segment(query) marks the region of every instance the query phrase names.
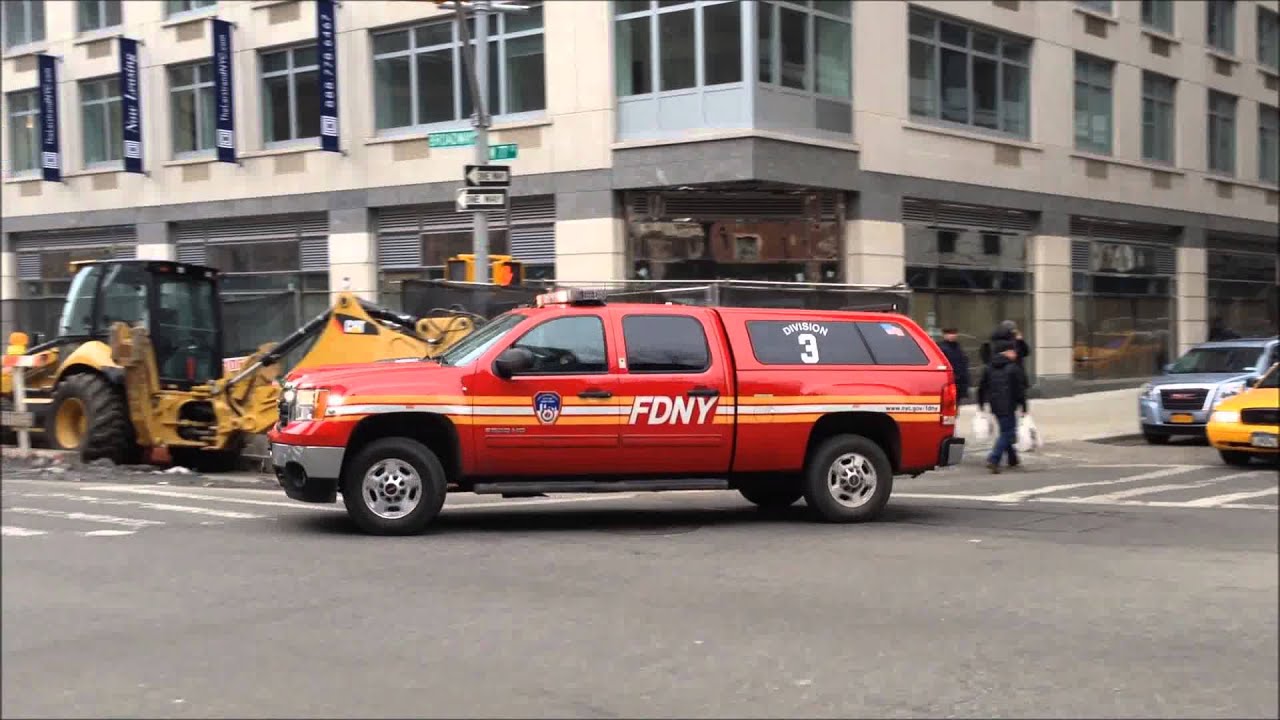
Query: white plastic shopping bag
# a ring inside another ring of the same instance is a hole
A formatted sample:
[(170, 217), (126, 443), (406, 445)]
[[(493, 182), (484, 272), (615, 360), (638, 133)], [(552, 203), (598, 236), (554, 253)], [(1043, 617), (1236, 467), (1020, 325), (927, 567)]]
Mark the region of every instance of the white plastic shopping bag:
[(1019, 419), (1017, 437), (1015, 448), (1019, 453), (1030, 453), (1039, 451), (1043, 446), (1043, 438), (1032, 416), (1028, 414)]
[(974, 414), (972, 420), (970, 433), (974, 441), (980, 443), (990, 441), (993, 435), (993, 419), (991, 415), (975, 408)]

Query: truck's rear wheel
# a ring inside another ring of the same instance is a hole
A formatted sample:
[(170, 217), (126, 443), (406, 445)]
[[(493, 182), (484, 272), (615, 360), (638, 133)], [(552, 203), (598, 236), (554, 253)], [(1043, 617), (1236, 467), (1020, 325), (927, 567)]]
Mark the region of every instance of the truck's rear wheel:
[(744, 486), (739, 489), (740, 494), (748, 501), (764, 509), (779, 509), (791, 506), (803, 496), (803, 491), (798, 482), (780, 479), (773, 484), (755, 484)]
[(77, 451), (85, 462), (106, 458), (116, 463), (130, 462), (136, 453), (136, 442), (124, 395), (103, 377), (89, 372), (70, 376), (59, 382), (55, 389), (49, 414), (47, 435), (53, 448)]
[(349, 515), (361, 530), (375, 535), (407, 535), (421, 533), (440, 512), (446, 496), (447, 480), (442, 464), (434, 452), (418, 442), (406, 438), (394, 437), (374, 441), (359, 451), (348, 464), (341, 482), (343, 501)]
[(879, 445), (869, 439), (858, 435), (846, 434), (832, 437), (822, 442), (811, 454), (805, 473), (803, 492), (808, 507), (819, 519), (829, 522), (859, 522), (873, 519), (880, 513), (888, 500), (892, 489), (892, 468), (888, 457)]

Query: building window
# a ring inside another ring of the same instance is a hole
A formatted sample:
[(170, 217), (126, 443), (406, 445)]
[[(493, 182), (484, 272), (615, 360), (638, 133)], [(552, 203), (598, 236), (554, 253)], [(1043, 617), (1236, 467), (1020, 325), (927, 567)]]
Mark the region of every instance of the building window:
[(1257, 55), (1259, 63), (1270, 68), (1280, 70), (1280, 13), (1258, 5), (1257, 12)]
[(852, 3), (842, 0), (817, 3), (779, 2), (757, 2), (759, 82), (836, 98), (850, 98), (852, 93)]
[(264, 135), (265, 143), (277, 143), (319, 137), (320, 96), (318, 82), (318, 64), (315, 44), (283, 50), (263, 53), (261, 57)]
[[(666, 2), (654, 3), (643, 1), (615, 2), (616, 79), (617, 95), (624, 97), (743, 82), (742, 47), (742, 14), (748, 6), (739, 2)], [(777, 11), (772, 3), (759, 2), (759, 12), (770, 17)], [(768, 62), (765, 49), (761, 49), (761, 63)], [(827, 76), (823, 82), (839, 82)], [(848, 5), (844, 2), (834, 2), (830, 5)], [(762, 40), (762, 48), (770, 41)]]
[(77, 16), (77, 30), (82, 33), (120, 26), (122, 22), (122, 5), (121, 0), (79, 0)]
[(1235, 0), (1207, 0), (1206, 5), (1207, 30), (1206, 35), (1207, 44), (1212, 48), (1230, 54), (1235, 54), (1235, 27), (1236, 9)]
[(44, 0), (5, 0), (0, 4), (3, 8), (2, 20), (4, 28), (4, 47), (13, 47), (45, 40)]
[(1280, 185), (1280, 108), (1259, 104), (1259, 137), (1258, 141), (1259, 161), (1259, 177), (1262, 181)]
[(1175, 162), (1176, 113), (1176, 80), (1153, 72), (1144, 71), (1142, 76), (1143, 108), (1142, 112), (1143, 148), (1143, 160), (1171, 164)]
[(170, 67), (168, 71), (170, 88), (173, 149), (175, 156), (214, 150), (216, 118), (213, 65), (209, 62), (197, 63)]
[[(453, 21), (440, 21), (373, 35), (376, 128), (380, 130), (456, 122), (472, 115), (472, 99), (459, 37)], [(535, 3), (524, 15), (491, 15), (488, 49), (488, 112), (495, 116), (545, 111), (545, 62), (542, 6)], [(474, 22), (468, 20), (468, 33), (474, 33)]]
[(1172, 0), (1141, 0), (1141, 21), (1145, 27), (1166, 33), (1172, 34), (1174, 30), (1173, 5)]
[(12, 92), (8, 97), (9, 155), (10, 173), (19, 173), (33, 171), (38, 168), (41, 148), (40, 140), (39, 101), (38, 91)]
[(1236, 115), (1237, 97), (1210, 89), (1208, 103), (1208, 169), (1213, 172), (1234, 176), (1236, 161)]
[(1074, 104), (1075, 128), (1075, 148), (1079, 150), (1108, 155), (1112, 153), (1112, 82), (1113, 62), (1080, 53), (1075, 54), (1075, 81)]
[(1022, 137), (1029, 137), (1029, 83), (1030, 41), (965, 25), (918, 12), (911, 12), (909, 24), (910, 110), (912, 115), (987, 129)]
[(121, 161), (123, 147), (121, 98), (118, 77), (107, 78), (80, 82), (84, 161), (85, 167), (106, 163)]
[(166, 0), (165, 10), (167, 16), (172, 16), (194, 11), (215, 6), (217, 0)]
[(1112, 14), (1112, 4), (1111, 0), (1077, 0), (1077, 5), (1083, 8), (1108, 15)]

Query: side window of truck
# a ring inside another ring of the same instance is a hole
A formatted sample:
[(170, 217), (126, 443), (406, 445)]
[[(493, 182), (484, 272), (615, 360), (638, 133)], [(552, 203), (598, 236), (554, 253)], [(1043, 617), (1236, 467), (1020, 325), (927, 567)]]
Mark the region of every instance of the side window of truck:
[(756, 359), (762, 364), (797, 365), (927, 365), (928, 357), (905, 328), (895, 322), (848, 322), (817, 320), (747, 321), (747, 330)]
[(629, 315), (623, 318), (623, 333), (626, 350), (627, 368), (630, 373), (701, 373), (710, 366), (710, 350), (702, 324), (694, 317), (678, 315)]
[(534, 367), (523, 374), (528, 375), (605, 373), (608, 369), (604, 325), (599, 317), (591, 314), (556, 318), (537, 325), (522, 336), (513, 346), (529, 350), (534, 356)]

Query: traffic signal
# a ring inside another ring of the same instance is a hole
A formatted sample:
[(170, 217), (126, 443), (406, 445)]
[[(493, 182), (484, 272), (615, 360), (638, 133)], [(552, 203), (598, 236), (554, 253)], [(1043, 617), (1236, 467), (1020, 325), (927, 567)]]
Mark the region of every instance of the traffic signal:
[[(523, 263), (516, 261), (510, 255), (490, 255), (490, 283), (503, 286), (523, 283), (525, 278)], [(446, 260), (446, 279), (451, 281), (468, 282), (475, 282), (475, 254), (458, 254)]]
[(494, 284), (505, 286), (524, 283), (524, 271), (523, 264), (508, 257), (492, 256), (502, 258), (492, 262), (492, 280)]

